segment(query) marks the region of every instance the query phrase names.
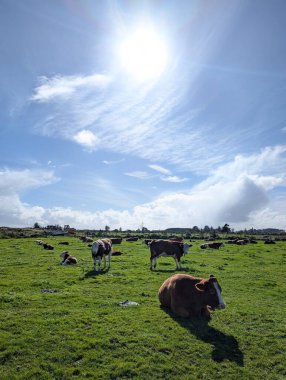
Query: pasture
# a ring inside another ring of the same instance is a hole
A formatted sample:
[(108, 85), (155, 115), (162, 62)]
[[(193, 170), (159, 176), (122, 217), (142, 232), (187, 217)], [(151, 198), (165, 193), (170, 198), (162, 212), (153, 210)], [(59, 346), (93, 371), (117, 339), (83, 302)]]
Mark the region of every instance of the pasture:
[[(216, 276), (223, 290), (222, 294), (227, 306), (225, 310), (215, 312), (210, 322), (177, 318), (159, 307), (157, 292), (164, 279), (176, 273), (174, 260), (170, 258), (159, 258), (156, 271), (149, 270), (149, 250), (141, 241), (127, 242), (114, 246), (114, 250), (119, 250), (124, 254), (112, 257), (111, 270), (94, 274), (90, 248), (77, 238), (50, 237), (43, 239), (55, 247), (55, 251), (47, 251), (35, 244), (35, 239), (0, 239), (0, 302), (1, 306), (0, 349), (0, 379), (7, 379), (128, 379), (247, 379), (286, 379), (285, 349), (286, 345), (286, 283), (285, 278), (286, 242), (278, 242), (274, 245), (266, 245), (261, 242), (244, 246), (227, 245), (219, 250), (203, 250), (199, 248), (202, 241), (194, 242), (189, 254), (182, 259), (182, 272), (201, 277)], [(74, 266), (61, 266), (59, 254), (65, 250), (78, 259), (78, 264)], [(118, 303), (127, 300), (138, 302), (139, 306), (121, 307)], [(69, 240), (69, 246), (65, 247), (58, 244), (62, 240)]]

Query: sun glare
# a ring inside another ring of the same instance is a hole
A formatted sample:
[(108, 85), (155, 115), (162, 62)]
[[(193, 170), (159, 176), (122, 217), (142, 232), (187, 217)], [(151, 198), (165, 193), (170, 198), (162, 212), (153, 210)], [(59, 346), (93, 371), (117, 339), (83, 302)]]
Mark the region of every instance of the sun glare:
[(167, 46), (163, 38), (153, 30), (151, 29), (140, 28), (133, 33), (124, 40), (119, 47), (119, 55), (122, 68), (135, 79), (139, 81), (143, 81), (157, 78), (162, 74), (166, 67), (168, 59)]

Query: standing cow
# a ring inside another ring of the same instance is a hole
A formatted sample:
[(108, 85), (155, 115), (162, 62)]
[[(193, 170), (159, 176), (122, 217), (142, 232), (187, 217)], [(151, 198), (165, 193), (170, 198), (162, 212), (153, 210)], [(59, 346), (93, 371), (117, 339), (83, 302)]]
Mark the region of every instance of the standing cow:
[(226, 307), (221, 294), (222, 290), (215, 276), (210, 275), (209, 279), (199, 278), (186, 274), (176, 274), (164, 281), (159, 290), (158, 294), (160, 302), (163, 306), (171, 309), (173, 313), (178, 316), (187, 318), (190, 317), (210, 316), (210, 310), (223, 309)]
[(104, 260), (104, 267), (103, 269), (106, 268), (106, 256), (108, 256), (108, 268), (110, 268), (111, 264), (112, 245), (112, 241), (108, 238), (104, 238), (96, 241), (92, 244), (91, 250), (94, 264), (94, 268), (95, 272), (98, 263), (98, 270), (100, 270), (101, 268), (101, 264), (103, 258)]
[(154, 240), (149, 243), (150, 253), (150, 270), (155, 269), (157, 264), (157, 258), (162, 257), (160, 256), (167, 257), (173, 257), (176, 263), (176, 268), (181, 270), (181, 257), (188, 253), (189, 245), (181, 242), (174, 241), (168, 240)]

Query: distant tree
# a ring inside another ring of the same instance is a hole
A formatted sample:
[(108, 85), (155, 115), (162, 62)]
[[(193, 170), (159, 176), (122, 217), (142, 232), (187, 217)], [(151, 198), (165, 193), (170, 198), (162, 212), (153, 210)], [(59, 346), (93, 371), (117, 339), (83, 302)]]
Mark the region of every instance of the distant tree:
[(142, 231), (143, 233), (146, 232), (144, 233), (149, 232), (148, 228), (144, 227), (143, 227), (142, 226)]
[(37, 229), (41, 228), (38, 222), (34, 223), (34, 224), (33, 228), (36, 229)]
[(193, 232), (198, 232), (201, 230), (197, 227), (199, 226), (193, 226), (193, 229), (192, 227)]
[(210, 232), (210, 227), (207, 225), (206, 225), (203, 230), (205, 231), (203, 232)]
[(228, 234), (231, 230), (228, 224), (227, 223), (222, 227), (221, 232), (223, 233), (227, 233)]
[(47, 225), (46, 228), (50, 230), (62, 230), (62, 227), (59, 225)]
[(106, 225), (105, 228), (106, 233), (107, 232), (110, 231), (110, 227)]

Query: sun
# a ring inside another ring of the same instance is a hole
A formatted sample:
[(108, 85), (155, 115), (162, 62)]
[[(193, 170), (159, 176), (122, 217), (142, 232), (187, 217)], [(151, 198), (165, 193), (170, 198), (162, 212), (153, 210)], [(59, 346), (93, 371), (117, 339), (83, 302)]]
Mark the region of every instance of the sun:
[(118, 50), (121, 66), (125, 71), (135, 79), (139, 81), (144, 81), (159, 78), (166, 68), (168, 59), (168, 51), (166, 42), (154, 29), (141, 27), (128, 36), (119, 46)]

